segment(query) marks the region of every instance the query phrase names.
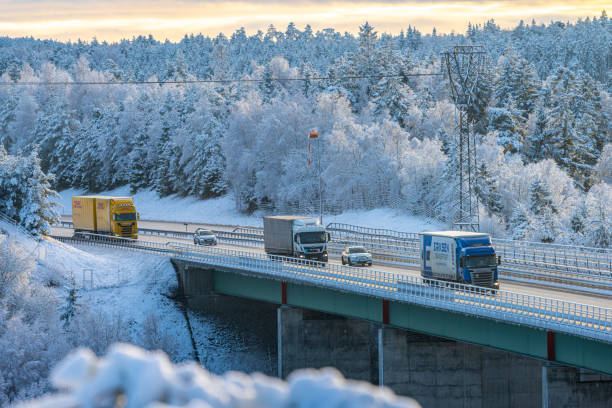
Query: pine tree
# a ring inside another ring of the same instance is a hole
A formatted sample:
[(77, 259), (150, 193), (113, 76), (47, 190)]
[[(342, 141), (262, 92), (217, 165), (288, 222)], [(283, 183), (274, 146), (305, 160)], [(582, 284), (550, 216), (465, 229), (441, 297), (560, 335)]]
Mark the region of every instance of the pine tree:
[(490, 214), (500, 215), (503, 211), (503, 206), (501, 196), (498, 190), (497, 182), (488, 171), (485, 163), (482, 163), (477, 169), (477, 182), (475, 186), (475, 191), (480, 201), (485, 207)]
[(260, 84), (260, 90), (262, 97), (262, 101), (269, 104), (275, 95), (276, 91), (276, 87), (273, 81), (272, 73), (269, 63), (264, 70), (263, 76), (263, 80)]
[(41, 169), (36, 150), (26, 157), (12, 156), (7, 154), (4, 147), (0, 145), (0, 211), (15, 221), (33, 234), (38, 236), (50, 233), (50, 225), (55, 223), (60, 218), (55, 208), (57, 204), (56, 199), (59, 195), (51, 189), (52, 176), (45, 174)]
[(212, 138), (208, 138), (208, 140), (204, 141), (198, 151), (201, 151), (202, 158), (197, 166), (195, 172), (190, 180), (194, 187), (191, 193), (201, 198), (206, 198), (217, 197), (225, 193), (228, 187), (224, 179), (225, 159), (219, 143)]
[(302, 84), (302, 92), (304, 96), (308, 98), (312, 96), (315, 88), (313, 87), (312, 78), (316, 76), (316, 72), (310, 63), (303, 63), (301, 69), (301, 74), (305, 79)]
[(130, 154), (130, 172), (129, 176), (130, 188), (132, 194), (143, 188), (150, 186), (148, 159), (148, 148), (149, 138), (145, 130), (143, 129), (138, 131), (134, 138), (133, 149)]
[(401, 83), (399, 78), (390, 76), (381, 79), (378, 85), (373, 101), (376, 106), (375, 112), (379, 114), (386, 110), (394, 121), (400, 124), (403, 128), (407, 125), (404, 119), (409, 108), (409, 98), (404, 87)]
[(79, 296), (74, 279), (73, 277), (70, 281), (68, 286), (65, 286), (66, 293), (64, 298), (65, 304), (59, 308), (60, 314), (60, 320), (64, 322), (63, 327), (65, 330), (68, 329), (72, 321), (79, 306), (78, 301)]
[(549, 137), (550, 133), (546, 132), (547, 120), (545, 110), (542, 104), (538, 104), (535, 110), (535, 120), (533, 132), (526, 135), (525, 139), (525, 143), (527, 146), (524, 156), (527, 162), (537, 162), (551, 157), (551, 147)]
[(510, 218), (508, 222), (508, 228), (511, 238), (515, 240), (522, 240), (526, 238), (530, 233), (532, 228), (531, 225), (531, 221), (528, 212), (523, 205), (519, 203), (514, 209)]
[(576, 144), (577, 138), (575, 126), (575, 116), (572, 108), (575, 98), (576, 83), (575, 74), (566, 68), (559, 68), (555, 73), (550, 82), (549, 88), (550, 94), (550, 99), (546, 115), (548, 119), (546, 126), (544, 138), (550, 141), (552, 148), (552, 155), (554, 160), (573, 177), (576, 175), (576, 164), (574, 160), (576, 153), (577, 146)]
[(508, 99), (508, 105), (501, 107), (495, 107), (489, 108), (489, 131), (497, 131), (498, 135), (498, 143), (504, 147), (504, 152), (516, 153), (522, 150), (526, 131), (524, 123), (516, 109), (512, 99)]
[(586, 229), (585, 233), (588, 245), (596, 247), (607, 248), (612, 247), (612, 215), (610, 205), (612, 201), (612, 187), (605, 183), (599, 183), (591, 188), (587, 197), (588, 217), (586, 223)]
[(498, 67), (499, 74), (495, 83), (495, 97), (497, 100), (497, 107), (508, 106), (511, 99), (523, 122), (526, 122), (530, 113), (533, 112), (539, 93), (540, 83), (534, 66), (518, 54), (511, 45), (504, 53), (500, 60)]
[(15, 110), (17, 106), (17, 98), (12, 92), (5, 95), (0, 94), (0, 145), (3, 145), (9, 152), (14, 142), (10, 136), (9, 131), (11, 122), (15, 121)]
[(609, 208), (606, 208), (606, 204), (600, 201), (594, 210), (594, 214), (589, 223), (589, 245), (602, 248), (610, 248), (612, 245), (612, 220), (609, 213)]
[(576, 207), (575, 207), (573, 212), (570, 218), (570, 226), (573, 232), (577, 234), (584, 234), (588, 216), (588, 209), (584, 202), (585, 201), (580, 201)]
[(557, 210), (552, 201), (550, 190), (546, 182), (537, 178), (532, 184), (530, 188), (530, 209), (534, 216), (534, 232), (535, 238), (543, 242), (549, 243), (554, 242), (559, 230), (557, 215)]
[(468, 120), (474, 124), (473, 127), (474, 132), (481, 134), (486, 134), (488, 125), (488, 109), (493, 92), (493, 73), (487, 59), (472, 94), (472, 102), (467, 111), (468, 116)]
[(149, 146), (150, 140), (149, 129), (153, 120), (152, 114), (151, 97), (146, 94), (141, 94), (137, 103), (136, 108), (137, 119), (136, 122), (137, 126), (132, 149), (129, 155), (130, 162), (129, 177), (130, 187), (132, 194), (143, 188), (148, 188), (151, 184), (151, 165), (149, 161)]
[(156, 146), (157, 156), (156, 164), (153, 170), (153, 184), (156, 191), (163, 197), (175, 193), (175, 184), (178, 174), (174, 173), (175, 167), (173, 162), (178, 161), (180, 156), (180, 150), (174, 141), (171, 140), (171, 134), (175, 134), (179, 126), (177, 123), (178, 119), (174, 99), (170, 93), (168, 93), (163, 106), (160, 112), (161, 126), (161, 134)]
[(81, 134), (74, 149), (74, 153), (77, 159), (75, 164), (74, 179), (76, 184), (92, 192), (96, 192), (101, 191), (104, 187), (101, 179), (106, 175), (101, 172), (102, 166), (102, 158), (100, 140), (104, 141), (107, 130), (104, 123), (104, 118), (101, 109), (95, 108), (89, 121), (83, 124), (80, 130)]
[(78, 124), (71, 117), (75, 114), (69, 108), (66, 103), (61, 101), (57, 98), (53, 97), (43, 113), (37, 118), (35, 130), (35, 139), (39, 145), (38, 151), (41, 163), (41, 167), (44, 172), (55, 174), (55, 179), (54, 188), (63, 189), (71, 186), (74, 176), (73, 172), (74, 160), (74, 152), (76, 141), (76, 133)]
[(575, 177), (584, 190), (588, 190), (595, 182), (593, 173), (593, 169), (597, 161), (601, 154), (605, 141), (610, 138), (608, 126), (606, 125), (607, 119), (604, 114), (601, 102), (601, 97), (598, 86), (588, 74), (581, 71), (577, 74), (577, 84), (576, 97), (573, 108), (575, 113), (576, 121), (576, 152), (575, 161), (578, 165), (575, 173)]
[(355, 111), (360, 111), (373, 98), (376, 91), (377, 77), (380, 73), (381, 68), (381, 62), (387, 58), (385, 57), (377, 45), (377, 33), (371, 25), (366, 21), (364, 25), (360, 26), (358, 37), (358, 48), (356, 52), (348, 55), (346, 59), (341, 59), (338, 64), (339, 65), (338, 76), (363, 76), (363, 78), (342, 81), (341, 85), (347, 90), (351, 102)]
[(541, 179), (537, 178), (532, 184), (530, 188), (530, 209), (533, 214), (537, 215), (541, 215), (547, 207), (549, 209), (554, 213), (557, 213), (557, 210), (554, 205), (552, 201), (550, 190), (547, 183)]
[(119, 123), (121, 108), (112, 103), (101, 105), (99, 112), (101, 116), (98, 121), (99, 141), (98, 151), (100, 156), (95, 159), (100, 162), (99, 178), (100, 189), (109, 190), (128, 183), (128, 170), (129, 162), (125, 159), (129, 151), (128, 145), (131, 141), (126, 141), (125, 137), (122, 137), (120, 125)]

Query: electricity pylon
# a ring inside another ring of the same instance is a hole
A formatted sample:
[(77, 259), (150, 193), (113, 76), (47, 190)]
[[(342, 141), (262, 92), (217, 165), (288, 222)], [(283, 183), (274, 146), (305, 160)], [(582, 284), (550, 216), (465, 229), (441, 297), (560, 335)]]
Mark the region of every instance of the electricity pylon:
[(476, 171), (475, 150), (475, 143), (472, 129), (473, 121), (467, 113), (474, 102), (478, 82), (484, 70), (486, 56), (484, 47), (477, 45), (469, 45), (467, 46), (455, 46), (442, 54), (445, 62), (452, 98), (456, 107), (455, 114), (455, 167), (454, 171), (456, 179), (453, 194), (454, 219), (453, 224), (455, 228), (460, 230), (479, 231), (479, 217), (477, 196), (474, 191)]

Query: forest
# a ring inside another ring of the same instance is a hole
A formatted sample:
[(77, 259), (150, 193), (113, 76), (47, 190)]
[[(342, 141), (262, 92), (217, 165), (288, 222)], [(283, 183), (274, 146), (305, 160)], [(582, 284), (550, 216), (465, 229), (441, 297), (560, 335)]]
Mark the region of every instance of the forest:
[[(398, 35), (382, 34), (365, 21), (356, 36), (329, 28), (314, 32), (309, 25), (300, 30), (291, 22), (284, 31), (272, 26), (249, 36), (242, 27), (229, 36), (187, 35), (178, 43), (141, 36), (115, 43), (92, 41), (62, 42), (29, 38), (0, 38), (0, 176), (0, 191), (13, 192), (18, 188), (9, 174), (31, 174), (33, 162), (45, 173), (36, 175), (56, 191), (75, 186), (95, 193), (128, 184), (132, 190), (154, 189), (162, 196), (176, 194), (204, 199), (231, 193), (239, 211), (305, 211), (319, 204), (319, 159), (325, 212), (339, 212), (347, 209), (389, 207), (451, 224), (455, 121), (456, 114), (440, 54), (454, 45), (477, 44), (485, 46), (488, 61), (478, 86), (472, 114), (477, 148), (477, 193), (480, 204), (481, 228), (498, 237), (604, 247), (612, 244), (612, 25), (605, 11), (600, 16), (571, 22), (525, 23), (503, 30), (493, 20), (468, 26), (464, 34), (422, 33), (412, 25)], [(0, 203), (0, 210), (19, 220), (18, 209)], [(318, 143), (308, 144), (311, 129), (319, 131)]]

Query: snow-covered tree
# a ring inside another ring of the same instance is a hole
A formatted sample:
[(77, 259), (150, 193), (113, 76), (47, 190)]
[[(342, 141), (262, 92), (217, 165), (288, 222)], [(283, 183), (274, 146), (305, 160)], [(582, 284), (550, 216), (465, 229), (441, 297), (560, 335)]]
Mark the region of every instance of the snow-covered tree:
[(46, 174), (41, 170), (40, 161), (35, 150), (27, 157), (12, 156), (7, 154), (3, 146), (0, 146), (0, 211), (14, 220), (33, 234), (38, 235), (50, 233), (50, 225), (58, 221), (58, 215), (55, 209), (58, 194), (51, 189), (52, 177)]
[(63, 326), (66, 330), (70, 325), (78, 307), (78, 299), (80, 296), (78, 291), (73, 277), (65, 288), (64, 304), (59, 308), (60, 316), (60, 320), (63, 321)]
[(529, 114), (533, 112), (540, 92), (540, 83), (534, 66), (516, 52), (516, 51), (511, 45), (504, 53), (498, 62), (498, 73), (495, 82), (495, 97), (497, 101), (496, 107), (503, 107), (512, 104), (519, 114), (523, 121), (527, 121)]
[(500, 215), (503, 210), (503, 204), (501, 201), (501, 196), (498, 190), (497, 182), (487, 169), (486, 163), (481, 163), (477, 170), (476, 177), (476, 184), (474, 190), (478, 197), (480, 203), (484, 205), (488, 212), (492, 214)]
[(522, 204), (518, 204), (513, 210), (508, 223), (508, 229), (509, 229), (511, 238), (515, 240), (522, 240), (529, 236), (533, 228), (531, 218), (527, 210)]
[(554, 242), (559, 232), (559, 228), (558, 221), (556, 216), (557, 210), (552, 201), (550, 190), (546, 182), (537, 178), (530, 187), (530, 209), (533, 216), (532, 226), (533, 228), (533, 237), (542, 242)]
[(610, 185), (612, 185), (612, 143), (605, 145), (603, 149), (597, 164), (595, 168), (595, 172), (597, 175), (597, 179)]
[(608, 248), (612, 246), (612, 217), (610, 205), (612, 201), (612, 186), (605, 183), (601, 183), (592, 187), (588, 194), (587, 199), (589, 207), (589, 215), (587, 221), (586, 233), (588, 245), (597, 247)]
[(524, 122), (516, 108), (511, 98), (509, 98), (507, 104), (502, 107), (495, 107), (489, 108), (489, 131), (496, 131), (498, 135), (498, 140), (501, 146), (503, 146), (505, 152), (514, 153), (520, 152), (523, 148), (524, 139), (526, 131), (524, 127)]

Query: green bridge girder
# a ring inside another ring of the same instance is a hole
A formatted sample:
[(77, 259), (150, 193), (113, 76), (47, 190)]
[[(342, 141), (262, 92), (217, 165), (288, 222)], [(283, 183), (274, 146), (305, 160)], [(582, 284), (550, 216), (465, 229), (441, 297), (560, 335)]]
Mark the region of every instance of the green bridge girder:
[[(497, 320), (391, 300), (386, 301), (379, 298), (307, 285), (287, 282), (285, 286), (286, 305), (375, 322), (383, 324), (384, 302), (388, 302), (387, 324), (394, 327), (468, 343), (490, 347), (571, 366), (579, 367), (612, 375), (612, 344), (558, 332), (551, 336), (548, 331), (528, 326), (502, 322)], [(283, 304), (283, 282), (270, 278), (252, 276), (234, 272), (213, 270), (213, 286), (216, 293), (279, 304)], [(550, 358), (551, 346), (554, 358)]]

